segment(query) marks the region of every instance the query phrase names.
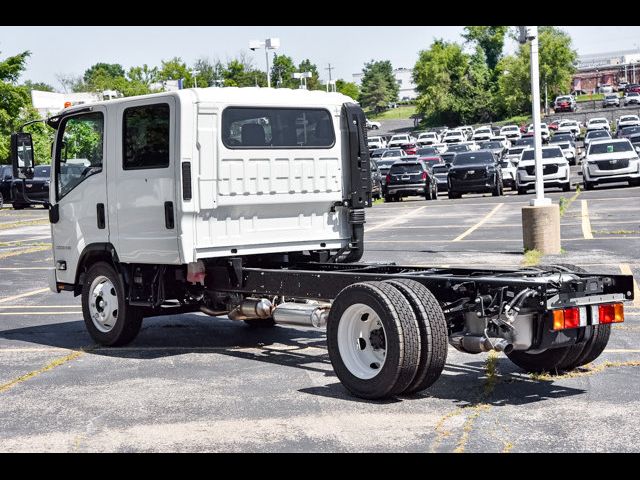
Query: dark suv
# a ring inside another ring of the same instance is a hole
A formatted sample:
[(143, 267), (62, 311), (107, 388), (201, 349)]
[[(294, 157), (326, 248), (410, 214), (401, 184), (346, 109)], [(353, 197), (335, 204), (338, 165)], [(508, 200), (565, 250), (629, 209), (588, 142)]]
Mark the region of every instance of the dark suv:
[(450, 167), (448, 173), (448, 195), (450, 199), (460, 198), (463, 193), (483, 193), (490, 192), (495, 196), (503, 195), (503, 182), (501, 168), (492, 151), (478, 151), (456, 154)]
[(401, 161), (397, 162), (392, 165), (386, 178), (385, 202), (398, 201), (406, 196), (413, 195), (423, 196), (428, 200), (436, 200), (438, 191), (437, 182), (431, 168), (428, 163), (414, 159), (415, 160)]
[(373, 198), (377, 199), (381, 198), (382, 194), (382, 183), (381, 174), (375, 159), (370, 159), (370, 163), (371, 181), (372, 184), (371, 189)]
[(13, 208), (17, 210), (22, 209), (33, 204), (30, 200), (45, 201), (49, 199), (50, 172), (51, 167), (48, 164), (34, 167), (34, 175), (32, 179), (26, 180), (24, 184), (26, 188), (26, 199), (23, 193), (23, 184), (22, 180), (14, 180), (12, 188)]
[(0, 209), (6, 202), (10, 202), (11, 196), (11, 189), (13, 178), (12, 166), (8, 165), (0, 165)]

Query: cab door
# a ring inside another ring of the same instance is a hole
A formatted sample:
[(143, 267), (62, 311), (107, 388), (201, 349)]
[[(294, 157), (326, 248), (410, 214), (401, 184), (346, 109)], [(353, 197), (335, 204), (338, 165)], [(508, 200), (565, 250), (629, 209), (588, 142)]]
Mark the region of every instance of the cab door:
[(163, 264), (178, 264), (179, 258), (177, 232), (175, 190), (176, 120), (176, 102), (173, 96), (136, 100), (115, 105), (115, 136), (114, 140), (115, 160), (110, 170), (113, 174), (108, 193), (116, 200), (110, 203), (109, 214), (112, 224), (117, 224), (117, 233), (112, 240), (121, 262)]
[(52, 226), (53, 249), (57, 281), (71, 284), (75, 282), (76, 265), (85, 247), (91, 244), (109, 242), (110, 226), (104, 210), (108, 203), (106, 183), (107, 174), (105, 166), (113, 152), (109, 151), (105, 138), (106, 112), (105, 108), (96, 106), (89, 111), (69, 115), (62, 119), (58, 128), (54, 153), (54, 161), (53, 184), (50, 190), (50, 201), (57, 211), (58, 220)]

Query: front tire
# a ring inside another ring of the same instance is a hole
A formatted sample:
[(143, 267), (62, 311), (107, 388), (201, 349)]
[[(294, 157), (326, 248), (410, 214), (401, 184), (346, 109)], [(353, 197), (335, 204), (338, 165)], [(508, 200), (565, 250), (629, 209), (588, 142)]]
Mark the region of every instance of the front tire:
[(105, 262), (99, 262), (90, 267), (86, 275), (82, 290), (82, 307), (85, 324), (91, 336), (97, 343), (107, 346), (120, 346), (125, 345), (133, 341), (139, 332), (142, 324), (143, 314), (140, 308), (129, 306), (125, 298), (125, 289), (120, 276), (111, 265)]
[(355, 396), (368, 399), (381, 399), (396, 395), (406, 390), (415, 378), (420, 360), (421, 350), (418, 322), (411, 306), (402, 293), (393, 286), (382, 282), (363, 282), (350, 285), (340, 292), (334, 301), (328, 317), (327, 332), (328, 353), (335, 372), (342, 384)]

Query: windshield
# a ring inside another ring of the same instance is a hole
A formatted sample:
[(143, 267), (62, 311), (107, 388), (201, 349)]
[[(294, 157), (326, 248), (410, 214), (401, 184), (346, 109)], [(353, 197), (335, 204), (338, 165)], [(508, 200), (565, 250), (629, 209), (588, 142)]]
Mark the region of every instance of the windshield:
[(408, 141), (408, 136), (404, 135), (400, 135), (402, 136), (393, 136), (391, 139), (391, 141)]
[(451, 145), (448, 150), (452, 152), (465, 152), (470, 150), (469, 146), (467, 145), (462, 145), (458, 144), (456, 145)]
[(640, 126), (632, 126), (628, 127), (625, 127), (621, 129), (621, 134), (624, 135), (639, 133), (640, 133)]
[(401, 154), (401, 150), (387, 150), (389, 151), (385, 151), (382, 155), (383, 158), (390, 157), (399, 157), (403, 154)]
[(46, 177), (50, 177), (50, 166), (36, 166), (34, 170), (34, 177), (41, 178)]
[[(564, 158), (562, 151), (558, 148), (546, 148), (542, 150), (542, 158), (545, 159), (560, 157)], [(523, 152), (522, 156), (522, 160), (534, 160), (534, 150), (528, 149)]]
[(633, 116), (629, 116), (625, 117), (621, 117), (620, 120), (622, 122), (634, 121), (638, 121), (638, 118)]
[(626, 141), (622, 142), (617, 142), (613, 143), (605, 142), (601, 143), (591, 144), (589, 150), (589, 154), (597, 154), (614, 153), (634, 151), (632, 145)]
[(441, 155), (441, 156), (446, 163), (448, 163), (452, 162), (456, 155), (456, 153), (445, 153)]
[(501, 142), (497, 141), (492, 141), (488, 142), (484, 142), (480, 144), (480, 148), (483, 149), (494, 149), (503, 148), (503, 146)]
[(519, 130), (517, 126), (506, 126), (508, 127), (504, 127), (503, 126), (502, 131), (508, 132), (506, 131), (515, 131)]
[(429, 133), (421, 133), (418, 138), (426, 138), (435, 137), (435, 133), (431, 132), (427, 132)]
[(532, 137), (528, 137), (530, 138), (523, 138), (516, 141), (515, 145), (523, 145), (530, 146), (534, 144), (534, 138)]
[(522, 147), (520, 148), (510, 148), (508, 151), (508, 155), (520, 155), (525, 148), (526, 147)]
[(559, 124), (559, 128), (564, 127), (573, 127), (577, 125), (575, 122), (563, 122)]
[(601, 131), (597, 131), (589, 132), (586, 137), (587, 139), (600, 138), (610, 138), (610, 137), (609, 133), (603, 130)]
[(511, 161), (510, 163), (507, 159), (506, 161), (501, 161), (501, 163), (500, 163), (502, 168), (507, 168), (512, 166)]
[(606, 99), (614, 99), (618, 98), (616, 94), (608, 94), (607, 96), (606, 94)]
[(457, 154), (452, 164), (458, 166), (461, 165), (484, 164), (490, 164), (494, 162), (494, 158), (492, 153), (479, 151), (478, 152)]
[(422, 165), (413, 163), (411, 164), (403, 163), (399, 163), (392, 166), (388, 174), (413, 174), (422, 172)]
[(604, 119), (596, 119), (589, 121), (589, 124), (605, 124), (608, 122)]
[(377, 163), (379, 168), (383, 169), (387, 169), (391, 167), (396, 161), (397, 160), (378, 160)]
[(552, 143), (571, 142), (572, 140), (571, 136), (569, 135), (559, 135), (557, 134), (551, 138), (549, 142)]
[(416, 154), (419, 155), (431, 155), (436, 154), (438, 153), (436, 148), (432, 147), (428, 148), (421, 148), (416, 150)]
[(385, 150), (374, 150), (370, 155), (371, 158), (376, 158), (381, 157)]
[(569, 102), (571, 101), (571, 97), (570, 97), (564, 96), (566, 97), (558, 97), (556, 101), (559, 102)]
[(640, 94), (640, 93), (636, 92), (630, 92), (626, 95), (630, 97), (633, 96), (639, 96)]

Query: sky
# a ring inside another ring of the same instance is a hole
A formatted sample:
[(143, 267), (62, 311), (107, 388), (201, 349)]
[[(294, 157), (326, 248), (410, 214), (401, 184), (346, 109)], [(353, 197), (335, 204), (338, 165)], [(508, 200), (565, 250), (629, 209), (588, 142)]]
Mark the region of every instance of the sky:
[[(97, 62), (120, 63), (127, 69), (135, 65), (159, 65), (161, 60), (178, 56), (189, 64), (201, 57), (225, 60), (245, 51), (259, 69), (265, 70), (264, 50), (253, 52), (248, 49), (249, 41), (275, 37), (280, 38), (281, 46), (277, 53), (291, 56), (297, 64), (306, 57), (317, 65), (322, 79), (328, 80), (327, 64), (333, 65), (332, 77), (352, 81), (352, 74), (361, 71), (365, 61), (390, 59), (394, 67), (413, 68), (420, 50), (427, 48), (437, 38), (452, 41), (461, 41), (462, 26), (280, 26), (260, 27), (256, 26), (164, 27), (143, 26), (137, 27), (81, 26), (0, 26), (0, 59), (29, 49), (32, 53), (27, 69), (21, 80), (43, 81), (58, 89), (62, 88), (56, 79), (56, 74), (82, 75), (86, 69)], [(623, 49), (637, 49), (640, 45), (640, 27), (624, 26), (566, 26), (561, 28), (569, 33), (579, 54), (601, 53)], [(508, 54), (516, 48), (510, 41), (506, 47)]]

